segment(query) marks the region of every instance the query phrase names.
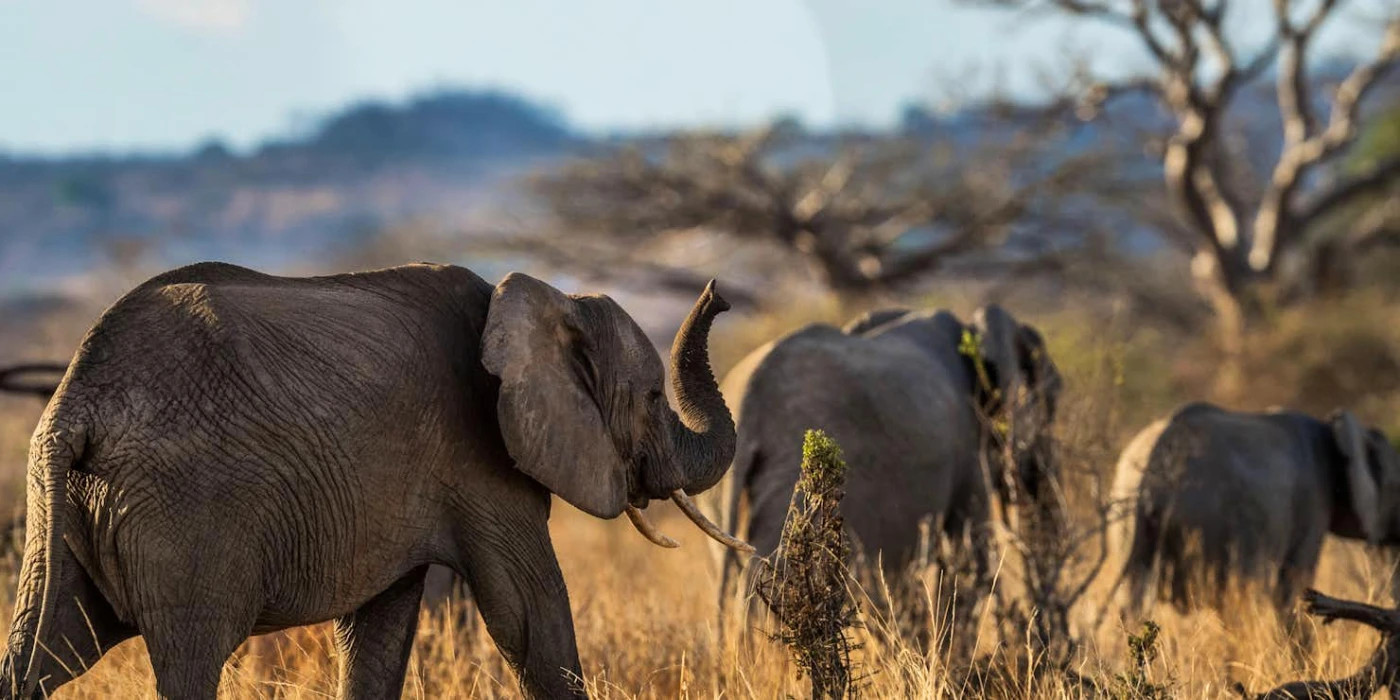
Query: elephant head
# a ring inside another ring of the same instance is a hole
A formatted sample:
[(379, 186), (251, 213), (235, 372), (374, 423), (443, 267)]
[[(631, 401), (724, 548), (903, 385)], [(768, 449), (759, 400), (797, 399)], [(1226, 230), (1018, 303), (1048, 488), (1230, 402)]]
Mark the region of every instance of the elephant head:
[(1400, 456), (1384, 434), (1373, 428), (1364, 428), (1350, 411), (1336, 410), (1328, 419), (1343, 463), (1343, 470), (1347, 487), (1345, 501), (1339, 504), (1332, 529), (1361, 538), (1372, 544), (1394, 544), (1400, 537)]
[(641, 532), (658, 545), (675, 546), (675, 542), (656, 532), (640, 513), (651, 498), (671, 498), (701, 529), (732, 547), (747, 548), (704, 518), (687, 496), (712, 487), (728, 469), (735, 447), (735, 428), (709, 366), (707, 340), (713, 318), (730, 307), (709, 283), (673, 341), (673, 383), (679, 414), (668, 405), (663, 387), (665, 374), (660, 360), (641, 328), (610, 298), (599, 295), (567, 295), (527, 275), (512, 273), (494, 291), (483, 336), (482, 357), (484, 367), (501, 381), (497, 413), (505, 444), (517, 468), (578, 509), (601, 518), (613, 518), (625, 511)]
[(1008, 311), (993, 303), (974, 312), (971, 328), (980, 338), (984, 377), (974, 378), (979, 384), (984, 381), (991, 386), (981, 388), (981, 403), (991, 423), (993, 441), (996, 446), (1008, 451), (1010, 463), (1015, 466), (1014, 482), (1002, 485), (1024, 490), (1034, 501), (1047, 502), (1055, 497), (1050, 491), (1055, 472), (1051, 430), (1062, 385), (1061, 377), (1049, 355), (1042, 337), (1033, 327), (1019, 323)]

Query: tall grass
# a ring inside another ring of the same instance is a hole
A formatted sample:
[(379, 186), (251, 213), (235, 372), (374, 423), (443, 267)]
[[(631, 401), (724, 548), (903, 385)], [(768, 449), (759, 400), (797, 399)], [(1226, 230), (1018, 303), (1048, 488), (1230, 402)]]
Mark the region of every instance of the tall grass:
[[(623, 520), (599, 521), (557, 502), (551, 529), (569, 590), (588, 689), (599, 698), (748, 698), (803, 697), (808, 688), (781, 647), (745, 630), (738, 615), (719, 621), (716, 615), (717, 566), (704, 537), (668, 506), (653, 516), (684, 546), (663, 551), (645, 541)], [(1211, 357), (1206, 339), (1178, 336), (1099, 309), (1058, 309), (1029, 315), (1045, 334), (1067, 383), (1057, 432), (1071, 467), (1107, 474), (1129, 435), (1182, 401), (1207, 396)], [(1387, 373), (1400, 352), (1400, 314), (1387, 299), (1363, 294), (1279, 315), (1259, 337), (1249, 408), (1287, 402), (1319, 412), (1335, 401), (1352, 404), (1366, 420), (1391, 429), (1400, 427), (1400, 382)], [(1344, 623), (1316, 629), (1311, 649), (1298, 649), (1267, 606), (1243, 599), (1225, 615), (1207, 611), (1183, 616), (1159, 604), (1150, 614), (1160, 628), (1146, 676), (1184, 698), (1225, 696), (1236, 680), (1257, 691), (1291, 678), (1343, 676), (1366, 662), (1378, 638), (1373, 631)], [(1085, 686), (1010, 663), (990, 682), (973, 686), (944, 659), (928, 657), (881, 634), (869, 623), (855, 629), (853, 661), (862, 671), (862, 689), (868, 697), (955, 698), (1088, 698)], [(320, 625), (249, 640), (225, 667), (222, 696), (235, 698), (322, 698), (334, 695), (337, 662), (328, 626)], [(515, 680), (480, 624), (462, 630), (424, 614), (403, 695), (409, 698), (518, 698)], [(1106, 601), (1108, 581), (1103, 580), (1074, 613), (1076, 631), (1087, 643), (1074, 671), (1109, 689), (1135, 668), (1127, 640), (1140, 629), (1125, 629), (1111, 613), (1100, 630), (1089, 629)], [(1328, 541), (1316, 587), (1331, 595), (1389, 605), (1389, 572), (1360, 545)], [(140, 639), (123, 644), (58, 696), (70, 698), (154, 697), (154, 682)], [(776, 334), (811, 320), (842, 321), (852, 310), (819, 303), (792, 314), (730, 319), (720, 325), (714, 353), (721, 370)], [(21, 504), (25, 446), (41, 407), (32, 399), (0, 398), (0, 496), (0, 512)], [(997, 638), (985, 620), (977, 647), (983, 658), (1017, 658), (1026, 638)], [(82, 327), (26, 351), (26, 357), (67, 356)], [(0, 614), (8, 618), (14, 590), (13, 561), (0, 582)]]

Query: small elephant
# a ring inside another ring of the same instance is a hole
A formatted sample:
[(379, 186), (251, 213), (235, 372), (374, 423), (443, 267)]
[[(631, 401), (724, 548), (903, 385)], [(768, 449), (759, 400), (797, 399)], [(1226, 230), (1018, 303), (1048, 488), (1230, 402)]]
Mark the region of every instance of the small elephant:
[[(1062, 382), (1039, 333), (995, 304), (977, 310), (970, 325), (945, 311), (882, 310), (867, 314), (842, 328), (812, 324), (754, 351), (725, 378), (725, 394), (737, 409), (739, 440), (721, 514), (731, 532), (743, 525), (748, 539), (763, 556), (776, 551), (800, 470), (804, 432), (821, 428), (840, 445), (848, 467), (842, 513), (854, 541), (872, 560), (878, 554), (888, 576), (902, 573), (919, 547), (921, 521), (927, 519), (951, 534), (981, 536), (990, 508), (982, 457), (990, 456), (994, 489), (1019, 488), (1039, 503), (1050, 504), (1048, 439)], [(740, 565), (737, 558), (723, 554), (720, 609), (731, 592), (729, 583)], [(742, 591), (753, 591), (752, 566)], [(1016, 474), (1004, 474), (1008, 454)], [(972, 555), (981, 559), (986, 550), (980, 543)]]
[(1124, 562), (1115, 589), (1128, 585), (1119, 595), (1121, 612), (1136, 619), (1151, 602), (1165, 598), (1183, 613), (1201, 607), (1221, 608), (1234, 583), (1257, 583), (1282, 610), (1312, 583), (1326, 533), (1373, 543), (1395, 543), (1400, 536), (1400, 457), (1379, 430), (1365, 429), (1349, 411), (1336, 411), (1326, 422), (1292, 410), (1251, 413), (1232, 411), (1204, 402), (1186, 404), (1169, 417), (1152, 423), (1133, 438), (1118, 461), (1112, 495), (1126, 517), (1119, 518), (1109, 533), (1112, 551)]
[(346, 698), (396, 698), (401, 691), (427, 569), (445, 565), (465, 579), (487, 628), (530, 698), (585, 697), (568, 598), (547, 528), (552, 493), (591, 515), (611, 519), (624, 512), (653, 541), (674, 544), (653, 530), (641, 511), (652, 498), (671, 498), (709, 534), (723, 537), (688, 498), (718, 483), (733, 458), (734, 427), (709, 368), (707, 339), (713, 318), (728, 307), (711, 284), (701, 295), (672, 345), (672, 379), (680, 415), (665, 401), (663, 364), (639, 326), (606, 296), (567, 295), (531, 277), (512, 273), (494, 287), (465, 268), (424, 264), (312, 278), (277, 277), (226, 264), (202, 263), (159, 275), (118, 300), (89, 331), (33, 436), (29, 464), (27, 537), (0, 697), (42, 698), (91, 666), (122, 639), (144, 636), (161, 698), (214, 698), (224, 661), (247, 636), (334, 619), (342, 663), (339, 693)]

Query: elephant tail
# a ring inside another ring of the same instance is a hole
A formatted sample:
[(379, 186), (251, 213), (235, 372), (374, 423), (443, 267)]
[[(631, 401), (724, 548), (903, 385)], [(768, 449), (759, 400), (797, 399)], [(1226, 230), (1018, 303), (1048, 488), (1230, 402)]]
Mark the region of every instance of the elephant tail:
[[(85, 426), (58, 427), (52, 424), (38, 434), (31, 446), (31, 454), (26, 543), (21, 574), (21, 591), (16, 602), (15, 622), (11, 632), (7, 666), (4, 670), (17, 697), (33, 697), (40, 681), (43, 634), (55, 616), (64, 580), (73, 573), (64, 569), (74, 561), (65, 544), (67, 518), (68, 476), (88, 446)], [(22, 669), (23, 684), (14, 687)], [(33, 487), (35, 481), (43, 485), (41, 493)], [(33, 517), (41, 512), (46, 517)]]

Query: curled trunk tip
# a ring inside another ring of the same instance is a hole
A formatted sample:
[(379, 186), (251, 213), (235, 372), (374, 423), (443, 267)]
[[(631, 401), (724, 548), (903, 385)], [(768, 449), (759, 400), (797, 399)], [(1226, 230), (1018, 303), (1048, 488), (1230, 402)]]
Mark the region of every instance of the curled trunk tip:
[(712, 278), (707, 284), (702, 293), (700, 301), (711, 306), (714, 313), (718, 313), (732, 309), (732, 305), (720, 295), (717, 290), (717, 280)]

